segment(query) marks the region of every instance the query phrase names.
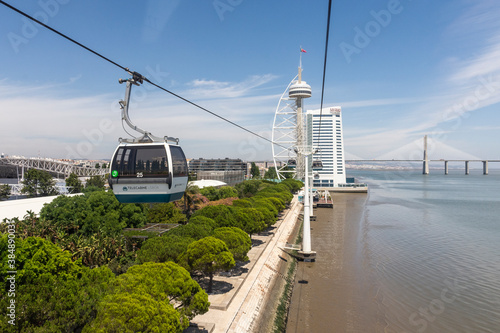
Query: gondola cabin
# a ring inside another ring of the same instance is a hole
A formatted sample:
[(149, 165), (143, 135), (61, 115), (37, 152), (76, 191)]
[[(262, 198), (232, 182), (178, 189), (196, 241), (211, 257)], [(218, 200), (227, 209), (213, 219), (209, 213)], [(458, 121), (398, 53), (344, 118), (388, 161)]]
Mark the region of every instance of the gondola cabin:
[(294, 168), (292, 169), (296, 168), (297, 164), (295, 159), (289, 159), (287, 162), (287, 166), (290, 168)]
[(312, 166), (313, 170), (321, 170), (323, 168), (323, 164), (321, 160), (313, 160), (312, 162)]
[(183, 151), (180, 146), (163, 142), (133, 143), (127, 143), (121, 142), (114, 153), (110, 168), (109, 183), (118, 201), (122, 203), (163, 203), (175, 201), (181, 199), (185, 191), (188, 180), (188, 171), (187, 162)]

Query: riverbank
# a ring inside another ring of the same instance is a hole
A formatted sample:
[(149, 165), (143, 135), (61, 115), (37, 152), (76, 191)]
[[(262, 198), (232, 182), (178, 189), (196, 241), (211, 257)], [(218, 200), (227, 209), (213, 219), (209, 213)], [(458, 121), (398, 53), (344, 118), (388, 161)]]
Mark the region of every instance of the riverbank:
[(234, 332), (246, 332), (259, 331), (258, 323), (260, 315), (265, 307), (269, 297), (270, 291), (274, 286), (276, 279), (284, 279), (285, 275), (282, 272), (284, 265), (290, 258), (280, 249), (289, 241), (296, 230), (297, 220), (302, 207), (298, 202), (297, 196), (294, 197), (289, 209), (285, 211), (273, 228), (267, 232), (252, 236), (254, 245), (248, 254), (250, 262), (241, 267), (241, 274), (230, 276), (220, 275), (214, 278), (215, 282), (221, 288), (227, 290), (220, 292), (215, 292), (209, 295), (209, 300), (211, 304), (209, 311), (192, 319), (194, 327), (190, 327), (189, 332), (207, 332), (211, 333)]
[(385, 322), (378, 311), (375, 299), (376, 293), (364, 271), (364, 253), (361, 245), (364, 234), (362, 223), (364, 207), (367, 200), (367, 194), (341, 193), (335, 193), (333, 197), (334, 209), (315, 209), (316, 221), (311, 222), (311, 233), (313, 250), (317, 251), (317, 257), (315, 262), (298, 262), (296, 277), (288, 317), (286, 333), (317, 332), (382, 332), (385, 326)]

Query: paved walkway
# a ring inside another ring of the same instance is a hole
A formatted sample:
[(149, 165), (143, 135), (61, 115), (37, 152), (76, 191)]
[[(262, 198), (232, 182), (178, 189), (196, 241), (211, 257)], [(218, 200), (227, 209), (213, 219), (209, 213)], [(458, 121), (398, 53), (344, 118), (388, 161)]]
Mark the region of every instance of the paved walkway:
[(232, 285), (232, 289), (224, 293), (209, 295), (210, 309), (207, 313), (195, 317), (192, 321), (198, 328), (191, 327), (187, 332), (204, 332), (215, 333), (250, 332), (259, 314), (260, 309), (264, 304), (266, 295), (274, 280), (277, 276), (284, 277), (276, 271), (285, 254), (278, 248), (284, 246), (288, 240), (294, 228), (302, 207), (298, 201), (295, 195), (290, 207), (270, 232), (252, 236), (253, 241), (256, 245), (247, 253), (251, 261), (242, 267), (242, 274), (235, 276), (225, 276), (221, 275), (214, 277), (214, 282), (222, 286)]

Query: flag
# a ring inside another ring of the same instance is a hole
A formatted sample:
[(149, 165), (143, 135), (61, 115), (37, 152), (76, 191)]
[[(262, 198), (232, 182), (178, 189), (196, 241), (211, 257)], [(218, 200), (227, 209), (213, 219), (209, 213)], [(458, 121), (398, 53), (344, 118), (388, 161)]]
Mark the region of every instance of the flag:
[(302, 48), (300, 48), (300, 52), (307, 53), (307, 51)]

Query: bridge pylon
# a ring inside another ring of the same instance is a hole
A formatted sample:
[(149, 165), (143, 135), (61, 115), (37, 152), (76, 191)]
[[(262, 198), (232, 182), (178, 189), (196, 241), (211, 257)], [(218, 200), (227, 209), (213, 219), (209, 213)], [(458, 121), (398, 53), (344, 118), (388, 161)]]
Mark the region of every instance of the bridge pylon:
[(427, 135), (425, 135), (424, 138), (424, 147), (423, 166), (423, 173), (424, 175), (428, 175), (429, 173), (429, 161), (427, 149)]

